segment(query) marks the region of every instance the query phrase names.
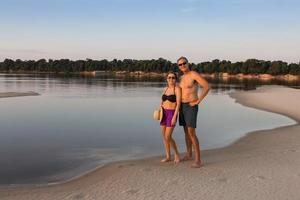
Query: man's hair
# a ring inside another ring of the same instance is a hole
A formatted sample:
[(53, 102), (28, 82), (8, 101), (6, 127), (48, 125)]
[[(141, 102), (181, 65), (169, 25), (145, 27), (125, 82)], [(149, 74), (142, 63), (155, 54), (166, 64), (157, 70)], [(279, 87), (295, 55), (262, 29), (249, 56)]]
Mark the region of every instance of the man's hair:
[(177, 59), (177, 64), (180, 60), (184, 59), (188, 64), (188, 59), (186, 57), (182, 56), (181, 57)]

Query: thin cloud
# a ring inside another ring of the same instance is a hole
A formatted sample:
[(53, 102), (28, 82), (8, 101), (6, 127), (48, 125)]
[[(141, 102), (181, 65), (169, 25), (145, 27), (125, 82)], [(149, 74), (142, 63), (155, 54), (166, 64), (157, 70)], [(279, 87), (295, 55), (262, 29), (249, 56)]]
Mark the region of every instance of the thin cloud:
[(189, 8), (184, 8), (179, 11), (183, 13), (189, 13), (194, 12), (199, 9), (197, 8), (199, 7), (187, 7)]
[(0, 49), (0, 52), (3, 53), (26, 53), (24, 54), (31, 53), (45, 54), (49, 52), (33, 49)]

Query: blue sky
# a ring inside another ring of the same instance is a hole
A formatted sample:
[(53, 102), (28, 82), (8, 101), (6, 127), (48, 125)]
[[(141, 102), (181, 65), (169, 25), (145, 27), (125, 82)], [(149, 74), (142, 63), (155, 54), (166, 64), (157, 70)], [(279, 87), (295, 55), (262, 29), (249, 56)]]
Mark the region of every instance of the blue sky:
[(0, 61), (5, 58), (20, 59), (59, 58), (82, 59), (90, 58), (95, 59), (122, 59), (126, 58), (139, 59), (149, 59), (162, 57), (174, 61), (181, 55), (188, 57), (193, 62), (209, 61), (216, 58), (234, 61), (242, 61), (249, 58), (253, 58), (269, 60), (284, 60), (288, 62), (300, 62), (300, 1), (292, 0), (154, 0), (27, 0), (0, 0)]

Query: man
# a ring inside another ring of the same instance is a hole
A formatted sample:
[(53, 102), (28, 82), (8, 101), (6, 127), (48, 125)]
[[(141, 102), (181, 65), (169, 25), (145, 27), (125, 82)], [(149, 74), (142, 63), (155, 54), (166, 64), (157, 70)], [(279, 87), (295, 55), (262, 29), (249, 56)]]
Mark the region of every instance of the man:
[[(192, 159), (192, 147), (194, 150), (195, 156), (194, 161), (191, 167), (195, 168), (199, 168), (201, 164), (200, 155), (200, 151), (198, 139), (195, 130), (197, 121), (198, 105), (204, 98), (207, 94), (209, 90), (209, 86), (205, 79), (201, 77), (199, 73), (190, 70), (187, 58), (181, 56), (177, 61), (178, 66), (183, 75), (180, 80), (179, 86), (181, 87), (182, 91), (182, 101), (179, 113), (179, 125), (184, 127), (185, 137), (187, 152), (183, 160), (188, 160)], [(199, 85), (202, 89), (200, 94), (198, 97), (198, 91)]]

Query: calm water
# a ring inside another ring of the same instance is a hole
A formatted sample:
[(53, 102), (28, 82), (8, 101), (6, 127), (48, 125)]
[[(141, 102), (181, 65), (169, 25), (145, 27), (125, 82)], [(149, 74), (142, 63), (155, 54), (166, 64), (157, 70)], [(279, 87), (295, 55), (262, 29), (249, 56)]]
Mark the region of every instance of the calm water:
[[(162, 89), (165, 84), (159, 81), (135, 81), (103, 75), (94, 78), (74, 77), (56, 77), (52, 75), (10, 75), (0, 74), (0, 92), (13, 91), (36, 91), (42, 96), (7, 98), (0, 98), (0, 185), (29, 184), (39, 184), (56, 182), (68, 179), (102, 164), (117, 160), (133, 159), (163, 154), (163, 147), (158, 123), (152, 119), (152, 112), (159, 105)], [(236, 103), (227, 94), (237, 89), (249, 89), (239, 84), (212, 84), (212, 90), (206, 99), (199, 107), (197, 132), (200, 140), (201, 149), (207, 149), (223, 147), (235, 141), (250, 131), (272, 128), (295, 123), (294, 121), (284, 116), (244, 107)], [(181, 127), (177, 126), (173, 134), (181, 152), (184, 152), (184, 139)]]

